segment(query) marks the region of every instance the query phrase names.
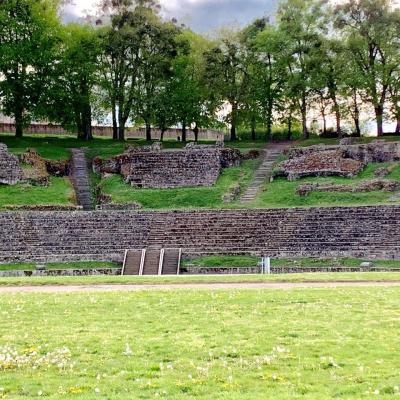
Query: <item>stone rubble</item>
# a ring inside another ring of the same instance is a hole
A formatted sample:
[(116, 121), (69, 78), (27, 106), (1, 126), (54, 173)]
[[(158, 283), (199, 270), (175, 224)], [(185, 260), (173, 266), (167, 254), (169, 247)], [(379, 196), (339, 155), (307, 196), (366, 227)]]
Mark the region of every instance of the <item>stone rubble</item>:
[(0, 184), (9, 185), (14, 185), (23, 180), (23, 172), (19, 164), (18, 158), (10, 153), (6, 145), (0, 142)]

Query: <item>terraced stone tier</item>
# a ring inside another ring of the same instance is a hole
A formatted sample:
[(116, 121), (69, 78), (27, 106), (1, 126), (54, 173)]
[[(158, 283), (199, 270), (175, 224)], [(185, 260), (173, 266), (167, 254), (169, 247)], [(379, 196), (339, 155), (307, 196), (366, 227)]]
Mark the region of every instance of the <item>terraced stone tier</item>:
[(34, 261), (38, 262), (87, 260), (122, 261), (125, 249), (139, 249), (157, 246), (165, 248), (182, 248), (185, 255), (215, 254), (254, 254), (275, 257), (322, 257), (337, 256), (379, 258), (383, 259), (400, 258), (400, 206), (374, 207), (312, 208), (253, 210), (206, 210), (163, 212), (134, 212), (130, 211), (88, 212), (14, 212), (0, 213), (0, 263)]

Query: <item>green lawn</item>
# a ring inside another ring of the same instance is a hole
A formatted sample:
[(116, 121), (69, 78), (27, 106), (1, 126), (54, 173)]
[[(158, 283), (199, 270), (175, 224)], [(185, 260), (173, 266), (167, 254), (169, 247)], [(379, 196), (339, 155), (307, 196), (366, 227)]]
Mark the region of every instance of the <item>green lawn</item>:
[(74, 190), (71, 182), (68, 177), (61, 178), (51, 177), (49, 187), (39, 186), (34, 186), (26, 183), (22, 183), (12, 186), (0, 185), (0, 210), (10, 205), (16, 206), (23, 205), (27, 205), (31, 206), (36, 205), (74, 205)]
[(392, 398), (399, 393), (398, 350), (400, 343), (398, 309), (400, 292), (398, 288), (348, 288), (344, 289), (301, 289), (285, 291), (241, 290), (206, 291), (189, 290), (45, 295), (41, 294), (1, 295), (0, 354), (0, 397), (7, 399), (19, 400), (43, 397), (50, 400), (67, 399), (87, 400), (98, 399), (124, 400), (161, 398), (174, 400), (199, 399), (209, 400), (300, 399), (310, 400)]
[(239, 183), (243, 191), (246, 188), (254, 175), (256, 169), (260, 162), (259, 160), (249, 160), (243, 162), (241, 167), (237, 167), (224, 169), (215, 186), (211, 187), (172, 189), (135, 189), (124, 183), (122, 177), (115, 176), (102, 180), (100, 184), (103, 193), (110, 195), (115, 203), (122, 203), (139, 202), (144, 208), (151, 209), (168, 209), (191, 208), (207, 208), (230, 207), (237, 205), (237, 203), (228, 204), (224, 204), (222, 200), (223, 195), (232, 187)]
[(132, 285), (174, 284), (231, 283), (252, 283), (275, 282), (281, 283), (290, 282), (354, 282), (384, 282), (389, 281), (400, 282), (400, 276), (399, 272), (360, 272), (356, 273), (309, 273), (277, 275), (202, 275), (158, 276), (154, 277), (138, 276), (106, 276), (58, 277), (34, 277), (12, 278), (0, 278), (0, 286), (36, 286), (53, 285), (57, 286), (76, 285), (101, 285), (105, 284)]

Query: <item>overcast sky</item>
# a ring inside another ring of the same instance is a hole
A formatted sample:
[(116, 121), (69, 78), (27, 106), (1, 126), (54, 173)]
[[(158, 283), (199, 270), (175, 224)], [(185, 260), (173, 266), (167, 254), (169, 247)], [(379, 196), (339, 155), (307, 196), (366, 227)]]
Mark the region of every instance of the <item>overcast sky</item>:
[[(229, 24), (233, 22), (244, 24), (250, 22), (257, 17), (274, 14), (278, 0), (160, 0), (163, 8), (163, 13), (169, 18), (176, 17), (182, 23), (186, 24), (196, 31), (201, 32), (207, 32), (212, 31), (221, 26)], [(66, 15), (66, 19), (70, 20), (83, 14), (84, 10), (90, 9), (99, 0), (74, 0), (75, 6), (69, 6)]]

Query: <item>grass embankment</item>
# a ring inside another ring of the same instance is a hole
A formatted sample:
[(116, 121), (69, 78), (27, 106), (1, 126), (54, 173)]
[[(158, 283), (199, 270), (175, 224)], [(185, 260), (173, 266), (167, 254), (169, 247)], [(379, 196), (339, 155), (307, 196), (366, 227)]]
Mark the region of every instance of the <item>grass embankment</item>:
[[(118, 264), (113, 262), (104, 262), (90, 261), (88, 262), (80, 262), (58, 263), (45, 263), (46, 270), (65, 270), (69, 269), (76, 270), (85, 269), (108, 268), (118, 268), (122, 267)], [(37, 264), (33, 263), (17, 263), (15, 264), (0, 264), (0, 271), (4, 271), (21, 270), (30, 271), (35, 270)]]
[(260, 162), (259, 160), (249, 160), (242, 163), (241, 167), (237, 167), (224, 169), (215, 186), (211, 187), (188, 188), (174, 189), (135, 189), (126, 184), (121, 176), (115, 176), (102, 180), (100, 184), (104, 194), (111, 195), (114, 203), (122, 203), (139, 202), (144, 208), (151, 209), (168, 209), (191, 208), (212, 208), (235, 207), (238, 202), (224, 204), (222, 199), (225, 194), (236, 185), (240, 185), (243, 192), (252, 179), (257, 168)]
[[(372, 261), (370, 260), (366, 260), (350, 258), (321, 259), (311, 258), (300, 258), (296, 259), (271, 259), (271, 266), (274, 267), (292, 268), (290, 267), (307, 268), (322, 268), (333, 267), (354, 268), (358, 268), (363, 261)], [(184, 266), (191, 265), (195, 267), (226, 268), (235, 267), (233, 268), (250, 267), (258, 266), (257, 265), (260, 261), (260, 257), (246, 256), (222, 256), (217, 255), (213, 256), (209, 256), (201, 257), (189, 260), (184, 260), (182, 264)], [(400, 260), (373, 260), (373, 263), (376, 268), (381, 268), (400, 269)]]
[(193, 290), (141, 292), (137, 293), (39, 294), (1, 295), (0, 345), (11, 347), (13, 353), (5, 363), (1, 356), (9, 351), (0, 347), (0, 366), (1, 398), (17, 400), (37, 398), (90, 400), (99, 398), (116, 400), (161, 398), (174, 400), (193, 399), (233, 400), (276, 399), (284, 400), (301, 399), (317, 400), (338, 398), (359, 400), (372, 398), (391, 399), (399, 393), (398, 366), (399, 331), (398, 308), (400, 292), (397, 288), (347, 288), (279, 291), (245, 290), (215, 291), (197, 291)]
[(59, 286), (80, 285), (87, 286), (108, 284), (109, 285), (149, 285), (158, 284), (162, 285), (175, 284), (199, 284), (222, 283), (258, 283), (271, 282), (284, 283), (297, 282), (301, 283), (306, 282), (400, 282), (400, 274), (397, 272), (362, 272), (358, 273), (310, 273), (296, 274), (274, 275), (202, 275), (158, 276), (154, 277), (138, 276), (94, 276), (72, 277), (65, 276), (61, 277), (34, 277), (12, 278), (0, 278), (0, 286), (41, 286), (52, 285)]

